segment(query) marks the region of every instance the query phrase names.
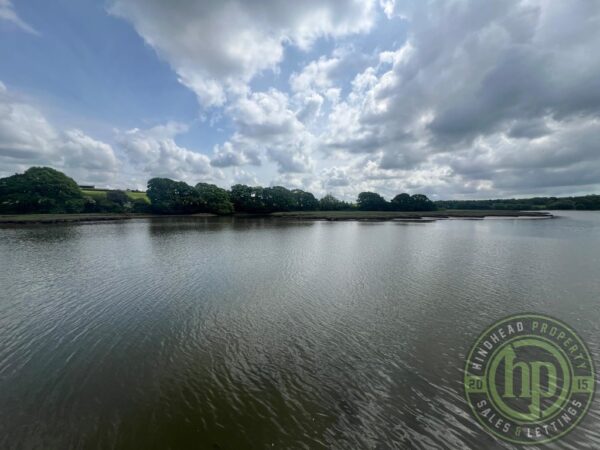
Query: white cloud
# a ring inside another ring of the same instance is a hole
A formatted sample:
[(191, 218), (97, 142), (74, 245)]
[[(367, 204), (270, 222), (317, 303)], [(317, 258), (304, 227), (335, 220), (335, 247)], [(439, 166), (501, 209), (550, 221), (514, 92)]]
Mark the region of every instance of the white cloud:
[(237, 100), (229, 109), (229, 113), (237, 126), (238, 130), (246, 136), (256, 138), (263, 138), (269, 140), (276, 140), (280, 136), (287, 136), (298, 132), (303, 128), (302, 124), (297, 120), (295, 114), (290, 109), (288, 105), (288, 96), (284, 93), (274, 89), (269, 90), (271, 91), (253, 93)]
[[(299, 105), (299, 106), (295, 114), (297, 119), (304, 124), (310, 124), (321, 115), (321, 110), (325, 100), (324, 97), (319, 94), (312, 92), (300, 94), (294, 95), (294, 99)], [(331, 100), (329, 101), (335, 102), (335, 99)]]
[[(356, 75), (350, 93), (333, 107), (319, 145), (331, 152), (331, 162), (345, 154), (368, 155), (361, 174), (354, 173), (349, 166), (335, 165), (347, 171), (355, 187), (366, 179), (380, 181), (382, 190), (398, 187), (415, 188), (449, 197), (456, 193), (468, 195), (513, 195), (522, 192), (543, 193), (546, 189), (585, 185), (591, 190), (600, 186), (600, 157), (592, 141), (600, 136), (596, 121), (600, 114), (600, 60), (589, 57), (600, 44), (600, 3), (575, 1), (567, 5), (556, 2), (516, 1), (499, 2), (482, 9), (478, 1), (450, 2), (382, 2), (387, 14), (404, 16), (408, 27), (408, 40), (395, 50), (380, 52), (379, 63)], [(443, 179), (442, 185), (423, 175), (425, 170)]]
[(339, 67), (340, 63), (340, 58), (328, 58), (322, 55), (318, 60), (312, 61), (304, 67), (300, 73), (294, 73), (290, 78), (290, 83), (292, 90), (296, 92), (309, 91), (323, 92), (332, 87), (334, 82), (332, 78), (331, 73)]
[(189, 182), (194, 184), (200, 181), (214, 180), (223, 176), (218, 171), (213, 169), (210, 164), (210, 159), (205, 155), (180, 146), (175, 141), (175, 136), (187, 130), (187, 126), (177, 123), (171, 122), (163, 125), (144, 130), (138, 129), (132, 129), (118, 135), (117, 140), (119, 146), (124, 152), (136, 172), (144, 174), (149, 178), (154, 177), (166, 177)]
[(238, 184), (243, 184), (252, 186), (261, 185), (258, 179), (254, 173), (250, 173), (242, 169), (235, 167), (233, 170), (233, 175), (231, 179), (231, 185)]
[(393, 17), (395, 8), (396, 6), (396, 0), (380, 0), (379, 2), (381, 7), (383, 10), (388, 19), (390, 19)]
[(95, 139), (76, 129), (63, 131), (57, 130), (46, 118), (39, 109), (15, 97), (0, 82), (0, 161), (4, 175), (35, 165), (49, 165), (64, 170), (81, 182), (106, 182), (112, 180), (118, 170), (119, 164), (111, 146)]
[[(217, 158), (225, 151), (237, 151), (240, 155), (237, 160), (255, 164), (260, 153), (269, 160), (277, 164), (279, 172), (306, 172), (311, 170), (313, 165), (311, 154), (314, 149), (314, 137), (306, 128), (292, 109), (288, 95), (275, 89), (264, 92), (252, 93), (240, 98), (228, 108), (228, 112), (236, 127), (237, 131), (225, 145), (217, 150)], [(233, 161), (233, 157), (229, 156), (229, 161)]]
[(64, 132), (60, 143), (57, 147), (62, 161), (62, 166), (70, 168), (83, 169), (99, 173), (105, 172), (114, 173), (119, 164), (114, 152), (110, 145), (92, 138), (80, 130), (74, 129)]
[(21, 19), (16, 12), (12, 3), (10, 0), (0, 0), (0, 20), (5, 20), (15, 25), (22, 30), (32, 34), (38, 35), (39, 33), (32, 27)]
[(211, 160), (211, 165), (215, 167), (227, 167), (247, 165), (252, 165), (259, 166), (261, 163), (260, 159), (257, 153), (241, 144), (238, 149), (230, 140), (222, 145), (215, 146), (213, 158)]
[[(30, 102), (16, 101), (0, 83), (0, 159), (14, 165), (47, 161), (100, 174), (103, 167), (123, 167), (137, 184), (152, 176), (166, 176), (193, 182), (209, 180), (270, 184), (281, 183), (352, 199), (362, 190), (376, 190), (390, 197), (402, 191), (421, 192), (446, 198), (456, 196), (475, 197), (594, 190), (600, 188), (600, 159), (596, 143), (600, 134), (600, 59), (592, 57), (600, 46), (600, 3), (587, 0), (552, 2), (545, 0), (512, 0), (488, 3), (484, 9), (478, 0), (445, 1), (397, 0), (308, 0), (304, 2), (221, 0), (208, 1), (112, 0), (109, 11), (131, 23), (142, 38), (172, 67), (183, 84), (193, 91), (204, 106), (219, 107), (201, 113), (206, 127), (222, 127), (223, 136), (208, 155), (177, 144), (177, 135), (187, 132), (187, 127), (170, 122), (158, 127), (118, 132), (116, 139), (127, 160), (119, 161), (111, 147), (76, 130), (61, 132)], [(0, 0), (0, 11), (15, 11), (7, 0)], [(275, 76), (256, 76), (272, 70)]]
[(307, 50), (319, 37), (336, 37), (370, 30), (374, 19), (374, 0), (308, 0), (301, 2), (222, 0), (205, 1), (183, 0), (173, 3), (156, 0), (113, 0), (110, 12), (131, 22), (139, 34), (174, 68), (182, 82), (196, 93), (202, 104), (209, 106), (224, 105), (229, 90), (239, 91), (240, 87), (262, 71), (275, 69), (283, 59), (285, 44), (291, 44)]

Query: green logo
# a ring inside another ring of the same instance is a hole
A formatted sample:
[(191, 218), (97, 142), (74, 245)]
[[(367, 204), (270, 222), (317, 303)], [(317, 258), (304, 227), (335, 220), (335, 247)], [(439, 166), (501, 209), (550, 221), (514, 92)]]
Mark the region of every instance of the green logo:
[(541, 444), (560, 438), (572, 430), (586, 414), (592, 402), (596, 382), (593, 361), (585, 344), (568, 325), (553, 318), (541, 315), (526, 314), (511, 316), (497, 322), (481, 334), (471, 349), (466, 362), (464, 380), (466, 397), (474, 415), (487, 431), (504, 440), (519, 444)]

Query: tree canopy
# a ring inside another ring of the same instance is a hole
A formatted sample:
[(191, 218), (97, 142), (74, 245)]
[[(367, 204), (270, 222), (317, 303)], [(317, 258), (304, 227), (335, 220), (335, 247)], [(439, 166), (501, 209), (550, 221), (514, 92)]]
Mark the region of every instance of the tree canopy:
[(161, 214), (185, 214), (202, 213), (231, 214), (234, 210), (227, 191), (215, 185), (206, 183), (199, 183), (195, 186), (191, 186), (184, 182), (180, 182), (165, 178), (154, 178), (148, 181), (147, 195), (151, 202), (152, 211)]
[(234, 205), (235, 211), (249, 213), (266, 213), (284, 211), (306, 211), (319, 209), (319, 203), (312, 193), (306, 192), (299, 189), (290, 190), (281, 186), (277, 186), (264, 188), (259, 186), (255, 187), (239, 184), (232, 186), (230, 193), (230, 198)]
[(48, 167), (32, 167), (23, 173), (0, 179), (0, 211), (6, 213), (71, 213), (82, 212), (84, 205), (84, 198), (76, 182), (61, 172)]
[(357, 203), (358, 209), (366, 211), (383, 211), (389, 209), (389, 206), (385, 199), (380, 195), (376, 193), (370, 192), (361, 192), (358, 196)]
[(420, 194), (415, 194), (409, 197), (408, 204), (408, 209), (398, 209), (401, 210), (424, 211), (428, 211), (437, 210), (436, 206), (426, 195)]
[(353, 208), (353, 205), (347, 202), (340, 200), (330, 194), (328, 194), (319, 200), (319, 209), (325, 211), (331, 211), (348, 210)]
[(194, 186), (205, 205), (206, 211), (217, 214), (232, 214), (234, 210), (233, 204), (230, 199), (229, 194), (226, 190), (219, 187), (213, 184), (199, 183)]
[(371, 192), (363, 192), (359, 194), (357, 201), (358, 209), (368, 211), (384, 211), (388, 210), (397, 211), (428, 211), (435, 210), (436, 206), (426, 195), (418, 194), (410, 195), (406, 193), (397, 194), (389, 203), (379, 194)]
[(294, 198), (295, 206), (296, 210), (303, 211), (313, 211), (319, 209), (319, 202), (312, 193), (303, 191), (299, 189), (295, 189), (291, 191)]
[(207, 212), (207, 208), (200, 195), (198, 190), (184, 182), (180, 182), (165, 178), (153, 178), (148, 181), (147, 193), (153, 211), (160, 214), (191, 214), (201, 212)]

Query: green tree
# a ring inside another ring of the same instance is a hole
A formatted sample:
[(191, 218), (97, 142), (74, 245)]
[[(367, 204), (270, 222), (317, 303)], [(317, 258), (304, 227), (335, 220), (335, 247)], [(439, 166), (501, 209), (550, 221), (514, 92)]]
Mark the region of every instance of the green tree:
[(126, 205), (128, 203), (130, 203), (130, 200), (126, 192), (125, 192), (121, 190), (111, 190), (106, 193), (106, 199), (111, 202), (115, 203), (120, 206), (122, 207)]
[(190, 214), (207, 211), (207, 206), (196, 189), (184, 182), (179, 182), (166, 178), (152, 178), (148, 183), (147, 195), (151, 202), (151, 206), (153, 211), (160, 214)]
[(532, 210), (555, 209), (581, 209), (600, 210), (600, 195), (588, 195), (577, 197), (564, 197), (560, 198), (554, 197), (540, 197), (525, 199), (505, 199), (483, 200), (449, 200), (436, 202), (437, 206), (444, 209), (488, 209), (511, 210)]
[(0, 211), (7, 213), (72, 213), (81, 212), (84, 207), (84, 197), (76, 182), (65, 174), (49, 167), (32, 167), (23, 173), (0, 179)]
[(313, 194), (298, 189), (290, 190), (281, 186), (277, 186), (264, 188), (259, 186), (255, 187), (251, 187), (246, 185), (237, 184), (232, 187), (229, 193), (230, 199), (233, 203), (236, 212), (259, 213), (268, 213), (281, 211), (314, 210), (318, 209), (319, 203), (316, 199)]
[(323, 211), (328, 211), (347, 210), (352, 209), (352, 205), (348, 202), (342, 201), (330, 194), (328, 194), (319, 200), (319, 209)]
[(267, 212), (292, 211), (296, 209), (296, 199), (292, 192), (284, 187), (280, 186), (276, 186), (263, 189), (263, 201)]
[(396, 211), (411, 211), (413, 207), (412, 202), (411, 196), (406, 193), (402, 193), (395, 196), (391, 201), (391, 208)]
[(573, 200), (575, 204), (575, 208), (579, 210), (596, 210), (600, 209), (600, 195), (588, 195), (586, 196), (578, 197), (574, 197)]
[(319, 202), (312, 193), (303, 191), (299, 189), (295, 189), (291, 191), (294, 198), (295, 204), (295, 210), (302, 211), (314, 211), (319, 209)]
[(213, 184), (202, 183), (198, 183), (195, 187), (202, 200), (206, 205), (207, 212), (218, 214), (232, 214), (234, 211), (234, 206), (230, 199), (229, 194), (226, 190), (219, 187)]
[(414, 211), (431, 211), (436, 209), (435, 205), (426, 195), (420, 194), (413, 194), (411, 198), (412, 207)]
[(389, 205), (387, 201), (380, 195), (376, 193), (370, 192), (362, 192), (358, 195), (357, 204), (359, 209), (369, 211), (383, 211), (389, 209)]
[(253, 187), (236, 183), (231, 189), (229, 193), (230, 199), (234, 205), (235, 212), (258, 213), (268, 212), (263, 200), (263, 187)]

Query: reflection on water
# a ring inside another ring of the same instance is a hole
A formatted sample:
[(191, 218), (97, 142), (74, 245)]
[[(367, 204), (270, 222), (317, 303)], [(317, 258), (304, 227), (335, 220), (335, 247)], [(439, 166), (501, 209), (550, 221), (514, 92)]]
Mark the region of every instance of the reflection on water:
[[(263, 219), (204, 218), (143, 220), (115, 223), (12, 227), (0, 228), (0, 448), (339, 448), (343, 449), (376, 448), (513, 448), (486, 435), (471, 416), (462, 391), (462, 369), (466, 352), (480, 331), (492, 322), (508, 314), (531, 310), (556, 316), (576, 328), (597, 356), (600, 350), (600, 213), (570, 213), (557, 220), (442, 221), (431, 223), (292, 222)], [(597, 400), (580, 426), (566, 438), (545, 448), (596, 449), (600, 447), (599, 409)]]

